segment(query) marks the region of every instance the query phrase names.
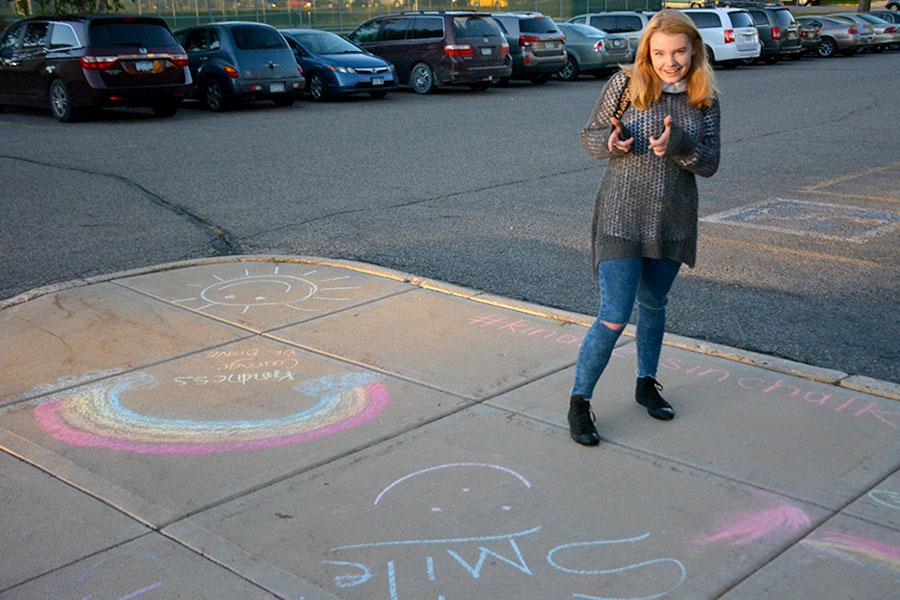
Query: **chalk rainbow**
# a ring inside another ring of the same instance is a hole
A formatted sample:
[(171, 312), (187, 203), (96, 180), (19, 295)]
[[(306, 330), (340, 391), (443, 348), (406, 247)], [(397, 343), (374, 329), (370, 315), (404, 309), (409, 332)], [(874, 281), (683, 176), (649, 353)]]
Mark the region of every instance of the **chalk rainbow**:
[(780, 502), (775, 506), (767, 509), (739, 512), (726, 521), (722, 522), (717, 530), (707, 535), (695, 539), (693, 543), (704, 544), (720, 542), (728, 543), (732, 545), (745, 545), (773, 535), (799, 532), (810, 526), (810, 520), (807, 514), (801, 509), (786, 502)]
[(188, 454), (199, 455), (263, 449), (311, 441), (351, 429), (370, 421), (380, 414), (390, 401), (386, 386), (367, 373), (351, 373), (308, 380), (295, 388), (299, 392), (317, 392), (318, 400), (311, 408), (281, 417), (255, 420), (209, 420), (169, 419), (139, 414), (121, 405), (120, 396), (127, 390), (150, 389), (156, 387), (157, 381), (151, 374), (138, 372), (55, 396), (35, 407), (35, 416), (41, 427), (56, 439), (72, 445), (98, 447), (119, 451), (149, 454)]
[(827, 531), (813, 539), (802, 540), (803, 544), (829, 553), (853, 562), (863, 560), (889, 569), (900, 574), (900, 547), (858, 536), (831, 531)]

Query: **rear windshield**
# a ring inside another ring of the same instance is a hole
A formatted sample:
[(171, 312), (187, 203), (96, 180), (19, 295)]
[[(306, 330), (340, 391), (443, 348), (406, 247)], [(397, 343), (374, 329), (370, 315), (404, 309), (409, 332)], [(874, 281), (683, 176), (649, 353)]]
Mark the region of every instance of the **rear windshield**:
[(753, 20), (749, 13), (745, 11), (738, 11), (734, 12), (730, 12), (729, 15), (733, 27), (736, 28), (753, 27), (754, 25)]
[(889, 25), (890, 23), (884, 19), (880, 18), (880, 17), (868, 14), (859, 14), (858, 16), (868, 22), (873, 24), (880, 25)]
[(520, 19), (519, 24), (520, 32), (525, 33), (549, 33), (551, 34), (560, 33), (554, 22), (549, 17), (534, 17), (536, 18)]
[(275, 30), (267, 27), (247, 26), (238, 26), (231, 29), (232, 36), (238, 49), (243, 50), (255, 50), (278, 49), (286, 48), (286, 43), (280, 34)]
[(293, 37), (303, 43), (309, 51), (315, 54), (336, 54), (359, 53), (362, 51), (346, 40), (335, 34), (328, 32), (319, 32), (317, 33), (305, 33), (297, 34)]
[(775, 21), (778, 26), (785, 27), (791, 25), (795, 23), (792, 13), (787, 9), (774, 11)]
[(111, 48), (116, 47), (152, 47), (175, 46), (177, 42), (166, 27), (154, 23), (128, 22), (103, 20), (92, 22), (88, 30), (92, 46)]
[(582, 24), (570, 24), (567, 25), (567, 29), (573, 30), (584, 37), (599, 38), (605, 37), (604, 32), (594, 27)]
[(713, 28), (718, 28), (722, 27), (718, 14), (707, 12), (688, 12), (687, 14), (694, 23), (698, 29)]
[(490, 37), (501, 37), (502, 33), (496, 23), (493, 19), (476, 16), (462, 16), (453, 18), (453, 25), (456, 38)]

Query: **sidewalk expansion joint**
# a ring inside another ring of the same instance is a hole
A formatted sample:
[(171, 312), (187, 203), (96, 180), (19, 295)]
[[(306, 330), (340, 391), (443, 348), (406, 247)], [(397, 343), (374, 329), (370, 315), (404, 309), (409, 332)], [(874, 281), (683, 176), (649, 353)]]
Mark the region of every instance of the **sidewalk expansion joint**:
[(94, 176), (106, 177), (124, 184), (139, 191), (153, 203), (178, 216), (202, 230), (209, 239), (210, 244), (217, 254), (224, 255), (240, 254), (242, 252), (240, 244), (232, 233), (222, 227), (216, 225), (185, 207), (175, 204), (133, 180), (122, 175), (65, 165), (61, 165), (17, 156), (0, 154), (0, 158), (17, 161)]

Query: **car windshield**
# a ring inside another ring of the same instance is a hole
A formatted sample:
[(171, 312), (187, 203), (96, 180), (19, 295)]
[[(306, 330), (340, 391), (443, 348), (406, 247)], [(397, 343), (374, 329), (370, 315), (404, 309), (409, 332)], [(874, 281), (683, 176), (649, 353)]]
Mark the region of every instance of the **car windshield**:
[(460, 16), (453, 18), (453, 26), (456, 37), (461, 38), (488, 37), (501, 37), (501, 32), (494, 20), (478, 16)]
[(859, 14), (858, 16), (863, 19), (872, 24), (879, 25), (889, 25), (890, 23), (885, 20), (875, 16), (866, 14)]
[(239, 26), (231, 28), (231, 33), (237, 47), (241, 50), (262, 50), (281, 49), (286, 48), (286, 43), (280, 34), (274, 29), (268, 27), (252, 26)]
[(548, 33), (553, 34), (560, 33), (552, 19), (543, 16), (541, 17), (529, 18), (520, 20), (519, 25), (521, 33)]
[(597, 28), (582, 24), (565, 24), (565, 29), (573, 30), (577, 33), (585, 37), (594, 38), (598, 38), (605, 37), (606, 33)]
[(337, 35), (329, 32), (322, 32), (320, 33), (309, 33), (295, 34), (293, 37), (304, 45), (311, 53), (323, 55), (334, 54), (362, 53), (362, 51), (351, 43)]
[(827, 24), (829, 24), (833, 26), (837, 26), (846, 27), (852, 23), (852, 21), (850, 22), (833, 18), (820, 17), (820, 20)]
[(126, 47), (133, 48), (174, 46), (178, 44), (168, 29), (161, 25), (151, 23), (129, 22), (106, 20), (92, 22), (89, 29), (89, 37), (93, 46), (110, 48), (119, 47)]
[(736, 28), (753, 27), (754, 25), (753, 20), (749, 12), (745, 11), (737, 11), (733, 12), (729, 12), (729, 16), (733, 27)]
[(775, 20), (777, 25), (781, 27), (785, 27), (796, 23), (789, 9), (783, 9), (774, 11)]

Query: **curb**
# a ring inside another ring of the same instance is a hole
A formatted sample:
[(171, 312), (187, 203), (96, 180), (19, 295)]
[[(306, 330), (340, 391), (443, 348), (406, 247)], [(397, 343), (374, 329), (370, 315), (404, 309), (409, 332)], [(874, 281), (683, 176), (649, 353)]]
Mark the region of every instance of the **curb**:
[[(359, 261), (340, 259), (327, 259), (311, 256), (263, 255), (241, 255), (192, 259), (73, 280), (36, 288), (0, 302), (1, 311), (49, 294), (129, 277), (202, 265), (249, 262), (268, 262), (330, 266), (406, 283), (425, 289), (537, 317), (551, 319), (562, 323), (590, 327), (594, 320), (593, 316), (540, 305), (495, 295), (490, 293)], [(900, 384), (784, 359), (750, 351), (673, 334), (665, 333), (663, 344), (676, 348), (750, 365), (767, 370), (865, 393), (893, 400), (900, 401)], [(634, 338), (634, 325), (628, 325), (623, 334)]]

